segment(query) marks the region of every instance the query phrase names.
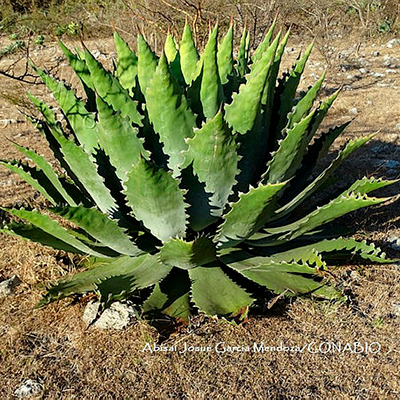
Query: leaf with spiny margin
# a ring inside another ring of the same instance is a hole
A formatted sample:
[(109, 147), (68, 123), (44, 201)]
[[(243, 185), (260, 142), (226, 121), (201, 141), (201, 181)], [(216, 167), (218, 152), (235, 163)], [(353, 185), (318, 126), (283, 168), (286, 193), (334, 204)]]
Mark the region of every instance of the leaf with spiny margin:
[(97, 252), (92, 249), (77, 239), (72, 235), (65, 229), (60, 226), (57, 222), (46, 215), (38, 213), (35, 209), (31, 211), (23, 209), (18, 209), (0, 208), (12, 215), (25, 220), (47, 233), (75, 248), (81, 252), (87, 254), (99, 257), (104, 257), (104, 255)]
[(166, 278), (161, 281), (160, 283), (156, 284), (152, 293), (148, 299), (143, 303), (142, 310), (144, 314), (148, 314), (151, 317), (161, 313), (169, 316), (173, 318), (188, 320), (192, 313), (192, 309), (189, 296), (191, 283), (187, 271), (182, 270), (177, 268), (173, 268)]
[(172, 63), (175, 59), (178, 53), (178, 51), (176, 43), (173, 37), (170, 33), (168, 33), (165, 41), (164, 48), (164, 52), (168, 61), (169, 64)]
[(40, 169), (35, 168), (31, 167), (27, 164), (20, 161), (9, 161), (0, 159), (0, 164), (6, 168), (17, 174), (30, 185), (40, 193), (43, 197), (49, 201), (54, 205), (60, 201), (61, 197), (56, 190), (51, 191), (52, 187), (51, 182), (47, 180), (47, 178)]
[(13, 222), (10, 224), (5, 225), (7, 226), (0, 227), (0, 233), (3, 233), (18, 237), (38, 243), (56, 249), (71, 253), (85, 255), (86, 253), (76, 248), (52, 235), (37, 227), (31, 224), (17, 223)]
[(223, 216), (224, 221), (218, 229), (217, 235), (215, 239), (218, 243), (219, 247), (231, 247), (245, 240), (265, 224), (269, 217), (274, 212), (274, 203), (277, 194), (286, 184), (285, 182), (276, 184), (260, 185), (256, 188), (250, 188), (249, 192), (240, 194), (238, 201), (230, 205), (231, 208), (229, 212)]
[(245, 25), (242, 35), (238, 51), (237, 61), (237, 65), (236, 67), (239, 78), (243, 78), (247, 72), (248, 68), (248, 54), (246, 50), (247, 38), (248, 34), (246, 26)]
[(48, 136), (51, 134), (58, 144), (60, 148), (58, 149), (53, 146), (52, 148), (60, 163), (67, 164), (68, 168), (72, 173), (70, 176), (74, 182), (82, 191), (90, 196), (101, 211), (108, 212), (116, 208), (116, 203), (97, 171), (96, 167), (87, 153), (73, 142), (65, 137), (58, 123), (56, 122), (54, 114), (48, 105), (37, 99), (33, 96), (30, 96), (35, 105), (44, 116), (50, 129), (46, 136), (50, 141), (53, 139)]
[(76, 206), (77, 204), (64, 188), (60, 180), (60, 178), (54, 171), (51, 166), (46, 160), (45, 158), (34, 151), (14, 143), (15, 147), (27, 157), (33, 161), (43, 172), (59, 194), (62, 199), (71, 206)]
[(238, 166), (239, 157), (237, 153), (237, 145), (234, 137), (224, 120), (222, 111), (219, 111), (215, 117), (207, 121), (200, 129), (195, 129), (195, 136), (187, 141), (189, 147), (185, 155), (185, 166), (192, 162), (193, 166), (193, 171), (196, 175), (201, 183), (205, 183), (205, 188), (206, 192), (211, 193), (210, 204), (213, 208), (212, 213), (213, 216), (221, 216), (225, 206), (233, 187), (236, 182), (235, 177), (239, 173)]
[(141, 158), (128, 174), (128, 179), (125, 183), (126, 188), (125, 193), (128, 200), (128, 204), (132, 209), (135, 217), (143, 222), (144, 226), (149, 229), (154, 236), (165, 242), (172, 238), (185, 236), (186, 224), (186, 216), (185, 209), (187, 206), (184, 201), (184, 191), (179, 188), (179, 181), (173, 178), (170, 173), (161, 168), (157, 168), (154, 164)]
[(330, 108), (336, 99), (340, 91), (340, 89), (339, 89), (324, 101), (320, 103), (320, 104), (317, 108), (312, 122), (309, 129), (308, 136), (308, 137), (310, 141), (318, 129), (321, 123), (325, 117)]
[(263, 55), (262, 59), (258, 62), (247, 76), (247, 82), (243, 84), (239, 87), (239, 92), (233, 94), (231, 103), (225, 107), (225, 119), (235, 132), (244, 134), (252, 129), (255, 123), (260, 110), (262, 95), (269, 73), (271, 67), (275, 57), (275, 52), (279, 42), (279, 35), (270, 47)]
[(266, 263), (253, 268), (247, 268), (241, 269), (239, 263), (235, 265), (237, 271), (247, 278), (272, 291), (277, 294), (284, 293), (288, 295), (293, 295), (310, 294), (315, 297), (330, 299), (343, 299), (343, 295), (333, 287), (328, 285), (326, 281), (315, 280), (317, 270), (305, 264), (295, 263), (269, 261)]
[(160, 59), (156, 70), (145, 94), (149, 118), (160, 137), (160, 141), (164, 144), (163, 150), (165, 154), (169, 156), (168, 165), (173, 171), (174, 176), (179, 175), (180, 167), (184, 160), (184, 155), (181, 153), (188, 148), (184, 138), (189, 138), (193, 136), (193, 129), (196, 125), (196, 118), (189, 108), (186, 99), (184, 95), (174, 93), (174, 85), (172, 81), (165, 55), (163, 55)]
[(231, 24), (226, 34), (221, 42), (218, 46), (217, 58), (218, 70), (220, 78), (221, 85), (228, 83), (228, 76), (231, 76), (233, 73), (234, 62), (233, 57), (233, 24)]
[(303, 72), (307, 61), (309, 57), (313, 47), (313, 42), (307, 49), (305, 53), (295, 64), (286, 80), (282, 83), (283, 85), (282, 92), (279, 99), (279, 111), (278, 109), (279, 121), (277, 127), (277, 131), (280, 132), (287, 125), (288, 119), (288, 115), (292, 109), (294, 104), (294, 100), (301, 76)]
[(138, 53), (138, 71), (139, 85), (142, 92), (145, 95), (151, 80), (155, 73), (157, 67), (158, 61), (157, 57), (151, 49), (146, 41), (143, 36), (144, 35), (139, 34), (137, 39)]
[(127, 43), (120, 36), (116, 30), (114, 33), (114, 40), (117, 53), (117, 62), (116, 75), (121, 85), (124, 89), (128, 90), (131, 97), (134, 94), (133, 89), (136, 85), (136, 78), (138, 74), (138, 59), (134, 51), (132, 51)]
[(217, 24), (211, 33), (202, 55), (203, 68), (203, 72), (200, 90), (200, 97), (203, 109), (204, 116), (208, 119), (214, 118), (220, 108), (223, 101), (223, 93), (220, 79), (218, 71), (217, 56), (217, 46), (218, 26)]
[(111, 106), (110, 106), (97, 95), (96, 101), (98, 110), (98, 133), (100, 146), (105, 152), (110, 159), (111, 164), (115, 167), (118, 178), (123, 182), (127, 179), (127, 174), (142, 155), (145, 159), (149, 159), (149, 152), (144, 149), (143, 144), (143, 139), (138, 139), (138, 128), (133, 126), (128, 118), (124, 118), (119, 111), (115, 112)]
[(218, 220), (218, 217), (213, 216), (214, 212), (213, 213), (214, 208), (210, 206), (210, 201), (211, 194), (205, 191), (205, 185), (199, 182), (198, 178), (193, 171), (193, 166), (191, 163), (186, 169), (182, 169), (181, 176), (182, 184), (179, 186), (186, 191), (185, 196), (186, 203), (190, 205), (187, 210), (189, 222), (189, 228), (197, 233)]
[(189, 274), (192, 284), (191, 298), (197, 308), (209, 315), (222, 315), (229, 316), (233, 315), (243, 308), (247, 307), (254, 301), (248, 293), (229, 278), (218, 265), (216, 262), (207, 266), (194, 268), (189, 270)]
[(97, 132), (95, 120), (95, 115), (87, 110), (83, 101), (79, 100), (73, 91), (65, 86), (63, 83), (58, 81), (34, 65), (35, 70), (52, 93), (59, 104), (62, 110), (73, 130), (73, 132), (79, 142), (87, 154), (92, 154), (94, 149), (97, 145)]
[(160, 261), (166, 265), (183, 269), (188, 269), (195, 268), (202, 265), (210, 263), (216, 259), (216, 252), (215, 245), (211, 239), (207, 237), (200, 237), (190, 242), (179, 239), (172, 239), (164, 244), (158, 255)]
[(101, 245), (104, 245), (117, 252), (124, 255), (136, 256), (143, 253), (134, 243), (132, 243), (128, 235), (123, 228), (119, 227), (116, 221), (111, 219), (106, 215), (95, 208), (86, 208), (82, 206), (76, 207), (63, 207), (51, 208), (48, 210), (70, 221), (88, 233), (92, 237), (100, 242)]
[[(345, 255), (347, 261), (353, 257), (357, 260), (361, 259), (378, 263), (391, 263), (394, 261), (387, 258), (386, 254), (378, 247), (376, 247), (374, 243), (368, 244), (365, 240), (361, 241), (351, 238), (341, 238), (325, 239), (321, 241), (304, 246), (296, 247), (292, 249), (277, 253), (275, 248), (272, 252), (270, 248), (265, 248), (265, 254), (271, 259), (275, 261), (307, 261), (308, 255), (312, 252), (316, 252), (321, 255), (323, 259), (328, 261), (338, 259)], [(264, 250), (263, 248), (257, 247), (257, 253)]]
[(233, 248), (221, 249), (218, 253), (218, 259), (226, 265), (232, 268), (241, 270), (246, 269), (252, 269), (262, 265), (264, 265), (271, 261), (276, 263), (279, 262), (285, 262), (289, 263), (294, 262), (298, 262), (305, 263), (311, 267), (322, 269), (326, 267), (326, 265), (318, 251), (310, 247), (299, 253), (288, 251), (289, 252), (275, 253), (277, 248), (272, 249), (270, 248), (263, 248), (257, 247), (256, 249), (252, 248), (251, 251), (258, 255), (251, 254), (239, 248)]
[[(289, 202), (276, 211), (276, 216), (270, 220), (273, 220), (281, 218), (291, 212), (324, 185), (339, 167), (347, 157), (348, 157), (355, 151), (371, 139), (376, 135), (371, 135), (369, 136), (348, 141), (345, 147), (338, 155), (334, 161), (303, 190)], [(301, 173), (301, 168), (299, 173)]]
[(274, 103), (274, 99), (276, 91), (276, 82), (279, 72), (281, 62), (284, 51), (289, 38), (290, 30), (289, 29), (279, 44), (275, 53), (275, 57), (272, 65), (270, 69), (270, 73), (266, 84), (264, 88), (261, 102), (264, 107), (263, 108), (265, 112), (264, 117), (265, 122), (264, 123), (268, 129), (267, 134), (272, 136), (270, 131), (270, 122), (272, 115), (271, 116)]
[(353, 192), (362, 195), (376, 190), (392, 184), (399, 182), (399, 180), (384, 180), (381, 178), (377, 179), (373, 177), (367, 178), (369, 177), (363, 177), (363, 178), (354, 182), (346, 192), (351, 193)]
[(96, 290), (99, 282), (108, 279), (108, 285), (103, 288), (103, 295), (107, 296), (113, 293), (117, 295), (124, 291), (130, 293), (136, 290), (154, 285), (164, 278), (169, 272), (172, 269), (159, 263), (156, 257), (149, 254), (145, 254), (137, 257), (122, 256), (104, 264), (62, 279), (47, 289), (47, 293), (37, 305), (36, 308), (42, 307), (53, 301), (61, 299), (76, 293), (86, 293)]
[(191, 30), (188, 24), (186, 22), (184, 29), (182, 37), (179, 48), (181, 67), (182, 73), (184, 77), (186, 84), (190, 85), (194, 79), (195, 80), (199, 71), (198, 62), (199, 64), (199, 55), (194, 42)]
[(306, 216), (295, 222), (282, 227), (272, 228), (265, 229), (270, 233), (274, 234), (285, 233), (283, 236), (279, 237), (278, 241), (287, 241), (292, 240), (317, 227), (325, 224), (348, 213), (361, 208), (382, 203), (390, 199), (391, 198), (372, 198), (354, 193), (347, 194), (345, 191), (344, 193), (328, 203), (328, 204), (318, 208)]
[(138, 110), (138, 103), (130, 97), (128, 90), (123, 88), (123, 87), (117, 78), (110, 72), (106, 70), (100, 62), (96, 60), (94, 56), (85, 48), (85, 59), (91, 74), (92, 80), (96, 90), (99, 96), (116, 111), (121, 111), (121, 115), (125, 117), (128, 116), (132, 122), (140, 126), (142, 125), (142, 116)]
[(252, 57), (252, 60), (253, 64), (260, 60), (262, 57), (265, 51), (267, 50), (271, 43), (270, 44), (273, 34), (274, 30), (276, 26), (276, 19), (275, 19), (272, 24), (270, 28), (266, 34), (262, 42), (259, 44)]
[(95, 95), (94, 86), (91, 78), (90, 73), (85, 61), (81, 59), (79, 55), (75, 54), (60, 40), (58, 40), (58, 43), (65, 56), (67, 57), (69, 63), (81, 82), (86, 94), (88, 99), (87, 106), (90, 106), (90, 111), (94, 111), (93, 107), (95, 103)]
[(262, 178), (264, 183), (274, 183), (283, 181), (291, 178), (299, 167), (304, 154), (307, 148), (308, 142), (308, 129), (313, 119), (315, 111), (312, 111), (309, 115), (289, 129), (285, 129), (285, 135), (284, 139), (280, 141), (277, 151), (272, 154), (272, 158), (268, 165), (268, 169)]
[(295, 124), (300, 122), (307, 114), (310, 110), (317, 96), (320, 89), (325, 78), (325, 71), (314, 85), (307, 92), (292, 109), (288, 116), (288, 123), (286, 129), (293, 128)]

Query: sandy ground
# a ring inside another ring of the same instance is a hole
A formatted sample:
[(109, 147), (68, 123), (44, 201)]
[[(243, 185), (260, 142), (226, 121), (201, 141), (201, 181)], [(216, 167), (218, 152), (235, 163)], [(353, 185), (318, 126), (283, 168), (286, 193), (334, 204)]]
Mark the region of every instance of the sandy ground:
[[(0, 234), (0, 281), (16, 274), (24, 281), (17, 289), (16, 296), (0, 299), (0, 398), (11, 399), (15, 389), (27, 379), (35, 379), (44, 386), (39, 398), (52, 399), (125, 399), (129, 398), (172, 399), (234, 398), (395, 399), (400, 397), (400, 359), (399, 350), (400, 304), (400, 274), (398, 265), (372, 266), (345, 266), (334, 271), (335, 278), (354, 296), (349, 306), (298, 299), (291, 302), (281, 301), (264, 316), (250, 316), (247, 325), (233, 326), (221, 320), (194, 318), (189, 325), (176, 330), (163, 344), (182, 350), (186, 345), (210, 347), (211, 351), (175, 352), (142, 352), (144, 345), (160, 341), (160, 333), (140, 319), (123, 332), (104, 332), (86, 327), (82, 320), (84, 302), (71, 306), (69, 300), (53, 304), (43, 310), (32, 309), (43, 291), (43, 284), (69, 273), (74, 269), (74, 259), (41, 246)], [(361, 46), (357, 53), (351, 43), (336, 43), (332, 63), (337, 67), (328, 69), (326, 92), (344, 86), (341, 94), (325, 123), (326, 127), (356, 117), (343, 136), (335, 145), (336, 149), (349, 138), (380, 131), (375, 139), (343, 165), (340, 176), (345, 184), (365, 175), (400, 178), (400, 169), (390, 168), (389, 160), (400, 161), (400, 103), (398, 99), (400, 84), (400, 68), (383, 66), (388, 57), (400, 58), (400, 45), (388, 49), (384, 43), (370, 43)], [(16, 103), (21, 107), (27, 91), (49, 98), (43, 86), (22, 85), (15, 81), (0, 78), (0, 159), (20, 158), (8, 139), (36, 149), (51, 159), (51, 155), (39, 133), (18, 114)], [(399, 201), (386, 206), (359, 212), (342, 218), (344, 224), (358, 224), (361, 237), (377, 241), (392, 257), (400, 256), (389, 246), (389, 238), (400, 234)], [(6, 169), (0, 168), (0, 206), (10, 206), (19, 202), (40, 207), (43, 202), (30, 187)], [(46, 48), (33, 54), (33, 61), (48, 67), (58, 62), (60, 55), (55, 45), (50, 43)], [(324, 58), (315, 50), (305, 76), (305, 84), (312, 84), (325, 68)], [(360, 342), (364, 349), (361, 353), (343, 352), (326, 352), (327, 342), (338, 344)], [(110, 55), (113, 50), (109, 39), (97, 43), (88, 43), (89, 47)], [(289, 65), (306, 43), (297, 43), (292, 50), (285, 55), (285, 65)], [(60, 76), (69, 81), (72, 75), (68, 67), (61, 63)], [(399, 183), (382, 191), (380, 195), (392, 195), (399, 192)], [(258, 353), (261, 343), (278, 349)], [(233, 345), (241, 350), (217, 352)], [(281, 344), (293, 348), (278, 351)], [(13, 62), (2, 59), (1, 63)]]

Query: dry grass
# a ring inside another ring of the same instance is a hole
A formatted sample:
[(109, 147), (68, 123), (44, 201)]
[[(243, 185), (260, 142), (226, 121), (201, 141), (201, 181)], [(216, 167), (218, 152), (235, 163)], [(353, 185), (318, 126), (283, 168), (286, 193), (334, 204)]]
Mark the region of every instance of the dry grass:
[[(394, 303), (400, 303), (400, 277), (398, 265), (342, 267), (333, 271), (336, 278), (353, 297), (349, 306), (298, 299), (290, 303), (281, 301), (264, 316), (251, 316), (247, 325), (233, 326), (223, 321), (197, 317), (166, 340), (163, 345), (182, 347), (185, 342), (194, 346), (214, 346), (221, 341), (231, 346), (245, 346), (263, 342), (267, 346), (303, 346), (313, 342), (380, 342), (381, 352), (374, 354), (329, 353), (323, 354), (277, 352), (257, 353), (251, 352), (155, 353), (141, 352), (145, 344), (160, 341), (160, 334), (145, 321), (138, 321), (123, 332), (104, 332), (85, 327), (82, 318), (84, 302), (71, 306), (68, 300), (53, 304), (43, 310), (32, 309), (42, 293), (42, 284), (69, 273), (74, 267), (73, 262), (58, 252), (0, 234), (0, 280), (16, 273), (23, 281), (15, 296), (0, 300), (0, 375), (2, 379), (0, 399), (11, 399), (16, 388), (26, 379), (36, 379), (45, 386), (41, 399), (126, 399), (130, 398), (171, 399), (247, 398), (378, 399), (395, 399), (400, 397), (400, 362), (398, 337), (400, 318), (395, 315)], [(358, 107), (359, 115), (347, 131), (346, 138), (381, 130), (380, 136), (343, 166), (341, 177), (345, 183), (372, 172), (385, 177), (385, 169), (379, 166), (379, 159), (399, 159), (400, 139), (394, 128), (400, 120), (400, 107), (396, 85), (400, 85), (400, 78), (396, 76), (391, 87), (378, 87), (372, 78), (366, 78), (350, 85), (354, 90), (343, 91), (326, 124), (344, 122), (351, 107)], [(358, 224), (364, 237), (380, 241), (390, 251), (385, 242), (390, 234), (400, 234), (397, 202), (386, 208), (375, 208), (342, 218), (343, 224)], [(24, 122), (0, 130), (0, 156), (6, 158), (17, 157), (17, 153), (4, 138), (9, 138), (37, 149), (49, 156), (40, 135)], [(43, 203), (27, 185), (6, 170), (0, 169), (0, 205), (7, 206), (22, 200), (36, 206)], [(5, 102), (0, 109), (0, 118), (19, 118), (14, 106)], [(331, 70), (328, 86), (332, 88), (348, 81)], [(10, 81), (0, 81), (1, 93), (16, 92)], [(371, 68), (380, 73), (382, 60), (377, 58)], [(391, 194), (400, 191), (398, 184), (385, 192)], [(374, 49), (368, 46), (363, 49), (368, 58)], [(109, 41), (101, 44), (105, 53), (110, 48)], [(36, 59), (43, 64), (48, 65), (49, 59)], [(382, 54), (393, 51), (382, 47)], [(312, 61), (321, 61), (316, 53)], [(43, 92), (43, 86), (33, 90)], [(379, 146), (378, 154), (371, 151)], [(318, 66), (312, 70), (320, 74)]]

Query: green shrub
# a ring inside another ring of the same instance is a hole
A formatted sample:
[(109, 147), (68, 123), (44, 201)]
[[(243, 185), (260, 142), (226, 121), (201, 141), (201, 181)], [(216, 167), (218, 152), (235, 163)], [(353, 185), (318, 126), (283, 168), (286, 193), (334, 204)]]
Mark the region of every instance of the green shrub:
[[(312, 45), (277, 82), (281, 60), (289, 34), (273, 36), (274, 25), (255, 52), (250, 55), (248, 31), (243, 32), (236, 59), (233, 55), (233, 25), (218, 44), (218, 26), (213, 29), (203, 53), (199, 55), (187, 24), (178, 47), (171, 34), (167, 37), (163, 54), (159, 57), (150, 49), (143, 36), (139, 35), (136, 55), (116, 32), (115, 41), (118, 57), (114, 73), (107, 71), (88, 51), (73, 53), (60, 42), (61, 47), (80, 80), (87, 95), (87, 101), (78, 98), (72, 89), (38, 68), (34, 68), (57, 100), (67, 123), (61, 124), (53, 109), (37, 98), (29, 96), (43, 117), (30, 119), (42, 133), (65, 171), (66, 176), (57, 175), (43, 157), (32, 150), (16, 145), (37, 167), (18, 161), (1, 161), (2, 165), (22, 176), (52, 204), (45, 214), (35, 210), (5, 209), (10, 215), (27, 222), (13, 222), (3, 227), (2, 232), (23, 237), (67, 252), (89, 255), (97, 259), (96, 266), (63, 279), (49, 287), (39, 306), (74, 294), (96, 292), (104, 307), (116, 300), (135, 296), (144, 313), (161, 312), (173, 317), (188, 318), (196, 309), (209, 315), (244, 316), (255, 299), (265, 300), (265, 288), (274, 293), (287, 296), (307, 294), (317, 298), (342, 299), (343, 295), (326, 278), (327, 263), (344, 257), (379, 263), (388, 262), (384, 253), (372, 244), (338, 236), (325, 225), (343, 215), (363, 207), (384, 203), (388, 198), (369, 197), (368, 193), (394, 182), (365, 177), (337, 196), (326, 190), (340, 164), (374, 136), (350, 140), (326, 169), (313, 177), (315, 166), (346, 127), (347, 123), (323, 132), (312, 141), (322, 121), (337, 96), (337, 92), (318, 104), (313, 105), (324, 81), (324, 75), (299, 98), (296, 94)], [(52, 216), (68, 222), (69, 228), (60, 225)]]

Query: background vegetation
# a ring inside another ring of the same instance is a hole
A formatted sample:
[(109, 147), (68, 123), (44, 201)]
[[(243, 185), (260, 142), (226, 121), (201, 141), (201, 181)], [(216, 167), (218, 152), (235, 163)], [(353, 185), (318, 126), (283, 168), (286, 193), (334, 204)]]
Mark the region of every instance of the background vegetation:
[(186, 16), (193, 23), (198, 39), (202, 41), (209, 21), (218, 18), (222, 21), (228, 21), (231, 16), (242, 26), (247, 22), (253, 33), (254, 47), (260, 41), (266, 28), (270, 25), (277, 11), (279, 12), (278, 24), (292, 26), (293, 31), (329, 40), (332, 35), (355, 34), (366, 36), (399, 32), (398, 16), (400, 8), (400, 3), (396, 0), (294, 0), (290, 2), (279, 0), (116, 0), (111, 2), (103, 0), (0, 0), (0, 32), (8, 34), (17, 34), (22, 35), (48, 33), (51, 28), (56, 35), (77, 35), (81, 33), (86, 37), (97, 37), (110, 34), (112, 21), (119, 29), (132, 34), (136, 34), (136, 24), (144, 23), (151, 34), (165, 33), (169, 25), (173, 31), (179, 31)]

